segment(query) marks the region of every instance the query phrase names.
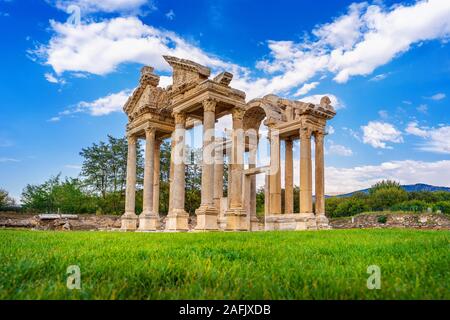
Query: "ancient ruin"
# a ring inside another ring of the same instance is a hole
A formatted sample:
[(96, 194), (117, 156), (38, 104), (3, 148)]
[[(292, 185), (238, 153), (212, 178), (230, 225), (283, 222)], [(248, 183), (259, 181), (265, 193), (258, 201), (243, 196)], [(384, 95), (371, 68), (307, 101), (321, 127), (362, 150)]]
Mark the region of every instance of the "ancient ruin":
[[(191, 61), (169, 56), (163, 56), (173, 70), (173, 84), (166, 88), (157, 87), (160, 79), (152, 67), (143, 67), (139, 85), (125, 104), (124, 110), (130, 120), (127, 126), (128, 148), (127, 179), (125, 212), (122, 217), (122, 230), (160, 231), (159, 203), (160, 147), (162, 139), (171, 138), (170, 194), (169, 207), (165, 231), (188, 231), (188, 215), (185, 211), (185, 132), (200, 120), (203, 125), (203, 139), (201, 205), (196, 211), (197, 223), (195, 230), (202, 231), (226, 230), (233, 231), (258, 231), (259, 225), (256, 215), (256, 174), (265, 174), (265, 207), (264, 230), (304, 230), (330, 228), (325, 213), (324, 172), (324, 141), (326, 121), (334, 117), (336, 113), (328, 97), (323, 97), (318, 104), (285, 99), (272, 94), (247, 102), (245, 93), (230, 86), (233, 77), (231, 73), (223, 72), (210, 80), (211, 69)], [(135, 212), (136, 170), (136, 139), (146, 139), (143, 199), (143, 211), (138, 217)], [(255, 167), (260, 126), (263, 119), (269, 130), (270, 150), (270, 166)], [(293, 195), (294, 190), (293, 171), (293, 142), (300, 138), (300, 212), (294, 214)], [(231, 136), (226, 138), (215, 136), (215, 124), (218, 119), (228, 114), (232, 114)], [(285, 144), (284, 176), (285, 184), (284, 213), (282, 211), (281, 163), (280, 147), (283, 140)], [(315, 142), (315, 204), (313, 198), (311, 141), (313, 137)], [(223, 198), (224, 159), (228, 155), (228, 198)], [(248, 158), (248, 165), (244, 167), (244, 158)]]

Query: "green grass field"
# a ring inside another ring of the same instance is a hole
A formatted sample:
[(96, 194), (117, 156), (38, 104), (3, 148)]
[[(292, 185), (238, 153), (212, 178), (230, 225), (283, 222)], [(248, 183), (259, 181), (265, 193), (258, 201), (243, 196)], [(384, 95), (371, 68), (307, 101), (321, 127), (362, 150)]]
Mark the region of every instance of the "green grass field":
[[(154, 233), (84, 232), (53, 232), (0, 230), (0, 299), (450, 299), (450, 231), (389, 230), (339, 230), (308, 232), (209, 233)], [(81, 290), (69, 290), (66, 286), (66, 270), (69, 265), (78, 265), (81, 270)], [(369, 290), (366, 285), (368, 276), (367, 269), (369, 265), (378, 265), (381, 269), (381, 290)]]

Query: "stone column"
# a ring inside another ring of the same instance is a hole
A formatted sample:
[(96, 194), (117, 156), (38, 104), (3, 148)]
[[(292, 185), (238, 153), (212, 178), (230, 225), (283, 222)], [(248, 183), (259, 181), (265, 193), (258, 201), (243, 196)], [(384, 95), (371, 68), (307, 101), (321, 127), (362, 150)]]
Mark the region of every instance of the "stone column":
[[(250, 189), (249, 200), (250, 226), (250, 230), (255, 231), (253, 230), (258, 230), (258, 224), (259, 226), (258, 220), (256, 214), (256, 175), (252, 175), (250, 178)], [(258, 135), (257, 130), (254, 135), (249, 135), (249, 168), (256, 168), (256, 160), (258, 144)]]
[[(169, 176), (169, 190), (172, 190), (173, 177), (174, 171), (174, 163), (173, 163), (175, 147), (175, 131), (173, 131), (171, 137), (171, 150)], [(172, 192), (169, 192), (169, 205), (168, 212), (171, 212), (172, 204)]]
[(224, 157), (223, 142), (223, 138), (221, 137), (216, 139), (215, 153), (214, 176), (214, 207), (218, 210), (220, 215), (221, 209), (221, 200), (223, 196), (224, 172)]
[(154, 194), (153, 190), (154, 178), (154, 168), (155, 138), (156, 130), (153, 128), (148, 128), (145, 130), (146, 136), (145, 163), (144, 170), (144, 179), (143, 202), (143, 211), (139, 218), (139, 231), (155, 231), (159, 226), (159, 220), (153, 211), (153, 198)]
[(300, 129), (300, 213), (312, 213), (312, 175), (311, 146), (311, 132), (306, 129)]
[(281, 214), (281, 188), (280, 147), (280, 140), (278, 132), (275, 130), (271, 129), (269, 133), (270, 137), (270, 188), (270, 214), (273, 215)]
[(243, 204), (243, 171), (244, 139), (243, 124), (244, 110), (241, 108), (237, 107), (233, 109), (232, 117), (233, 125), (231, 159), (229, 165), (231, 169), (231, 183), (228, 187), (229, 207), (226, 214), (227, 224), (227, 230), (248, 230), (248, 222), (246, 219), (246, 213)]
[(289, 214), (293, 213), (294, 206), (293, 199), (293, 139), (289, 138), (285, 140), (285, 214)]
[(300, 131), (300, 222), (297, 226), (297, 229), (314, 229), (316, 225), (315, 217), (312, 208), (312, 172), (311, 149), (311, 130), (303, 127)]
[(162, 141), (163, 140), (157, 139), (155, 143), (154, 162), (154, 168), (153, 189), (153, 212), (159, 219), (159, 212), (160, 190), (160, 148)]
[(133, 135), (129, 135), (128, 138), (127, 171), (126, 189), (125, 206), (125, 212), (122, 216), (121, 221), (121, 229), (125, 231), (129, 231), (136, 230), (137, 226), (137, 216), (135, 213), (135, 203), (136, 181), (136, 150), (137, 138)]
[(189, 229), (188, 222), (189, 215), (184, 211), (185, 199), (185, 161), (184, 157), (185, 149), (185, 128), (186, 116), (182, 113), (174, 113), (175, 123), (175, 131), (173, 135), (174, 141), (173, 160), (172, 158), (174, 168), (173, 173), (173, 180), (170, 187), (171, 199), (172, 206), (167, 218), (166, 229), (173, 231), (186, 231)]
[(196, 230), (202, 231), (209, 230), (218, 230), (218, 211), (214, 204), (214, 177), (215, 143), (215, 136), (214, 132), (215, 126), (215, 113), (216, 101), (209, 99), (202, 102), (204, 115), (203, 120), (203, 145), (202, 168), (201, 195), (201, 206), (196, 210), (197, 220)]
[(325, 184), (324, 175), (324, 132), (316, 132), (315, 135), (315, 211), (317, 224), (318, 228), (324, 229), (328, 229), (329, 227), (328, 219), (325, 215), (325, 201), (324, 182)]

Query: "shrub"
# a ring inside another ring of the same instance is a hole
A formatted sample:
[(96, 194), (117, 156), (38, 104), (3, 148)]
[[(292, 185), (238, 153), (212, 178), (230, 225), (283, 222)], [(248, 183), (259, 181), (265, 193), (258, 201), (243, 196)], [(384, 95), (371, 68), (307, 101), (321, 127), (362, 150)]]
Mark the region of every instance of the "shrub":
[(387, 187), (385, 188), (380, 188), (371, 193), (369, 199), (369, 203), (371, 208), (376, 211), (385, 210), (398, 203), (404, 202), (409, 198), (406, 191), (400, 188), (394, 187)]
[(380, 223), (385, 224), (387, 221), (387, 216), (383, 215), (379, 216), (377, 218), (378, 223)]
[(336, 208), (331, 216), (332, 217), (338, 217), (353, 216), (368, 210), (369, 209), (364, 200), (355, 198), (346, 198), (340, 203), (336, 206)]
[(393, 205), (391, 208), (392, 211), (404, 211), (421, 212), (425, 212), (430, 206), (431, 205), (422, 200), (409, 200)]
[(433, 211), (435, 211), (439, 210), (443, 213), (448, 214), (450, 214), (450, 201), (440, 201), (436, 203), (435, 203), (433, 207)]

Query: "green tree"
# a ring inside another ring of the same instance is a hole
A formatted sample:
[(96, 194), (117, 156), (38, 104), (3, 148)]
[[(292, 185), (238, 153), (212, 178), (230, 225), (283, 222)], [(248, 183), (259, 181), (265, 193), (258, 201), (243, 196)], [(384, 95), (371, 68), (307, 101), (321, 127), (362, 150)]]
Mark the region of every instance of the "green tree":
[(0, 189), (0, 208), (3, 208), (13, 206), (15, 205), (15, 203), (14, 199), (10, 197), (8, 192), (6, 190), (2, 189)]
[(379, 188), (374, 191), (370, 193), (369, 202), (371, 209), (376, 211), (389, 209), (392, 205), (406, 201), (408, 198), (407, 192), (399, 187), (395, 186), (391, 187), (387, 187)]
[(392, 180), (384, 180), (380, 181), (371, 186), (370, 190), (369, 188), (369, 193), (370, 195), (376, 192), (377, 190), (389, 188), (394, 188), (401, 189), (400, 183)]
[(185, 190), (185, 211), (192, 215), (195, 214), (195, 210), (200, 206), (201, 200), (201, 161), (202, 149), (187, 149), (187, 153), (189, 156), (189, 162), (186, 166), (186, 170), (185, 177), (186, 181)]

